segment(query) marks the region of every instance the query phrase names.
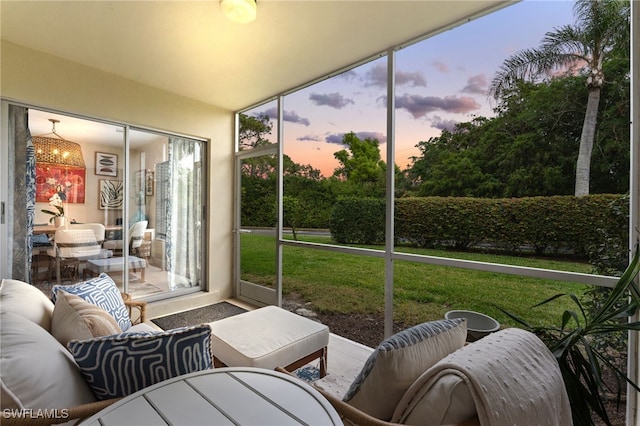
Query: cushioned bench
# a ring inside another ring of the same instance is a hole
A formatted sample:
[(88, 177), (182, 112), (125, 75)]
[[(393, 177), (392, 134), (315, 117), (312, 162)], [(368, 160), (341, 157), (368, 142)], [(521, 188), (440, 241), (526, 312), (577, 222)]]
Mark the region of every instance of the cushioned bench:
[(268, 306), (210, 323), (212, 352), (214, 357), (214, 366), (253, 367), (272, 369), (278, 366), (283, 366), (289, 371), (293, 371), (316, 359), (320, 360), (320, 377), (326, 376), (327, 348), (329, 337), (329, 330), (327, 326), (275, 306)]

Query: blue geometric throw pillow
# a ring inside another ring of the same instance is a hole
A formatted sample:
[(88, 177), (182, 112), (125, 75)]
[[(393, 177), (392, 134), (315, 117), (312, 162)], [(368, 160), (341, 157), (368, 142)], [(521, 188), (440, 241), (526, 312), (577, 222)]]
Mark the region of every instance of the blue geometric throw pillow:
[(71, 340), (67, 345), (89, 386), (98, 400), (127, 396), (143, 388), (179, 375), (212, 368), (212, 360), (210, 335), (211, 329), (207, 324), (196, 326), (186, 327), (147, 335), (127, 334), (108, 336), (81, 341)]
[(60, 285), (53, 286), (51, 300), (55, 305), (58, 290), (61, 289), (67, 292), (81, 297), (85, 300), (103, 309), (113, 316), (123, 332), (127, 330), (131, 327), (130, 316), (122, 298), (121, 293), (114, 282), (109, 275), (102, 273), (97, 277), (77, 284), (64, 286)]

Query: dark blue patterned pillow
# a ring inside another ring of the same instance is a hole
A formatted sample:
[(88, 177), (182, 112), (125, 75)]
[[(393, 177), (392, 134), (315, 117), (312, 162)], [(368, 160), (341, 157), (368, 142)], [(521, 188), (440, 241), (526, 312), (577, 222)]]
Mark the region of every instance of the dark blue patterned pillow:
[(77, 284), (64, 286), (58, 285), (53, 286), (51, 300), (55, 305), (58, 290), (62, 289), (67, 292), (81, 297), (85, 300), (103, 309), (113, 316), (123, 332), (127, 330), (131, 327), (130, 316), (122, 298), (121, 293), (114, 282), (109, 275), (102, 273), (97, 277), (87, 281)]
[(187, 327), (146, 335), (127, 334), (101, 337), (82, 341), (72, 340), (67, 345), (89, 386), (98, 400), (122, 397), (154, 384), (183, 374), (212, 368), (212, 360), (210, 336), (211, 329), (206, 323), (198, 326)]

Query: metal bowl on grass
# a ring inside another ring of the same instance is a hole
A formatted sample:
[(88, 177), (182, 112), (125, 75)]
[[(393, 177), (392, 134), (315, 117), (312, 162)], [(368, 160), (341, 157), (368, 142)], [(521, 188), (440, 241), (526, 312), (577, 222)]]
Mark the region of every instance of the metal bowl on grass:
[(447, 319), (465, 318), (467, 321), (467, 341), (472, 342), (484, 337), (489, 334), (499, 330), (500, 326), (499, 322), (491, 317), (481, 313), (465, 310), (454, 310), (446, 312), (445, 317)]

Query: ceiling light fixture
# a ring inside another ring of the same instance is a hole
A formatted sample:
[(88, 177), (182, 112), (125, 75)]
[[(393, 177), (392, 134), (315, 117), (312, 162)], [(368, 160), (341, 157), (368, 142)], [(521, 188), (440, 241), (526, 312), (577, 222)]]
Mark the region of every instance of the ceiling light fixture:
[(248, 23), (256, 20), (257, 8), (256, 0), (220, 0), (220, 7), (224, 16), (233, 21), (239, 23)]
[[(66, 140), (57, 134), (55, 130), (55, 124), (60, 122), (56, 119), (48, 119), (52, 124), (52, 132), (41, 136), (33, 136), (32, 139), (34, 145), (36, 160), (36, 164), (50, 164), (85, 168), (85, 164), (80, 145), (74, 142)], [(52, 135), (56, 137), (47, 136)]]

